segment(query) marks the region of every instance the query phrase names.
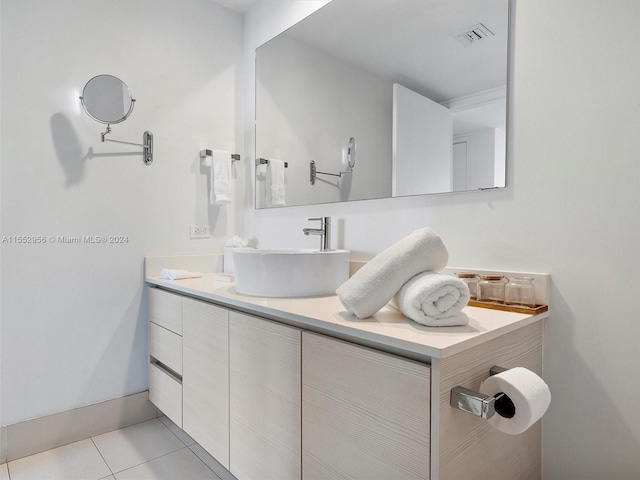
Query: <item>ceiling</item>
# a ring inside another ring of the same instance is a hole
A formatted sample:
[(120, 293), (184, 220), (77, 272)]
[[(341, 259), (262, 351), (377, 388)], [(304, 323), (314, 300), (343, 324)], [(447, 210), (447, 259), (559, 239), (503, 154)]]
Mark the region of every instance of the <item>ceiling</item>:
[(214, 0), (214, 2), (223, 6), (230, 9), (240, 13), (245, 13), (262, 1), (263, 0)]
[[(334, 0), (287, 31), (287, 34), (311, 46), (347, 61), (392, 82), (397, 82), (436, 101), (441, 102), (506, 85), (508, 2), (503, 0)], [(455, 38), (457, 34), (481, 22), (495, 35), (485, 41), (465, 47)]]
[[(508, 4), (506, 0), (414, 0), (343, 0), (331, 2), (286, 32), (313, 47), (338, 56), (351, 63), (390, 80), (399, 83), (432, 99), (441, 102), (505, 85), (506, 81)], [(496, 36), (481, 44), (464, 47), (454, 38), (456, 34), (479, 23), (486, 25)], [(212, 0), (217, 4), (244, 14), (259, 4), (263, 0)]]

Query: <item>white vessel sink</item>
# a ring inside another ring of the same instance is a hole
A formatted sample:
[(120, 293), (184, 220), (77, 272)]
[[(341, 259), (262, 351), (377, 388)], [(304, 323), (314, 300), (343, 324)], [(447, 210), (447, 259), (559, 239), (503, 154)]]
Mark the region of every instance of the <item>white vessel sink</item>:
[(304, 297), (334, 294), (336, 289), (349, 278), (349, 260), (350, 252), (346, 250), (334, 250), (322, 252), (310, 249), (238, 249), (233, 252), (235, 275), (235, 288), (239, 293), (265, 297)]

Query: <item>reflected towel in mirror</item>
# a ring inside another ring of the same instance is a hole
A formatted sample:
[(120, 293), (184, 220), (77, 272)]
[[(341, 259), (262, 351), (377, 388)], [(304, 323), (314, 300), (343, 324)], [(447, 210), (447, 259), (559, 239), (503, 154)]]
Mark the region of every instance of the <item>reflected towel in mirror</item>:
[(211, 180), (209, 200), (211, 205), (224, 205), (230, 203), (232, 195), (231, 188), (231, 153), (227, 151), (217, 150), (213, 150), (211, 164)]
[(283, 161), (275, 159), (270, 159), (267, 166), (266, 185), (266, 198), (268, 206), (285, 206), (285, 164)]

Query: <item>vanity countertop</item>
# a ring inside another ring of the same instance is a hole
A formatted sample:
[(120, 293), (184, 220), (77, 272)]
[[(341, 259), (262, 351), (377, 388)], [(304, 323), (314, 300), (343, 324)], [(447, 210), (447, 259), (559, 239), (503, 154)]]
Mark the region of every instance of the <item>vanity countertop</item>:
[(249, 296), (237, 293), (233, 283), (214, 281), (214, 274), (206, 274), (201, 278), (170, 281), (155, 277), (146, 277), (146, 283), (171, 291), (247, 313), (256, 315), (294, 326), (341, 338), (424, 361), (436, 358), (445, 358), (548, 317), (548, 312), (534, 315), (507, 312), (468, 306), (463, 310), (469, 317), (469, 325), (462, 327), (427, 327), (410, 320), (389, 304), (372, 317), (360, 319), (347, 312), (336, 295), (307, 298), (269, 298)]

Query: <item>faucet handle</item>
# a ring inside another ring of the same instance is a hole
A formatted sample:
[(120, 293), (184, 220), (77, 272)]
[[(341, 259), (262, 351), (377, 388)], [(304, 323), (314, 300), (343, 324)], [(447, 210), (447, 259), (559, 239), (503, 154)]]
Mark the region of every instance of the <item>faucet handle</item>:
[(308, 218), (308, 221), (320, 221), (324, 223), (330, 223), (331, 219), (331, 217), (318, 217), (314, 218)]

